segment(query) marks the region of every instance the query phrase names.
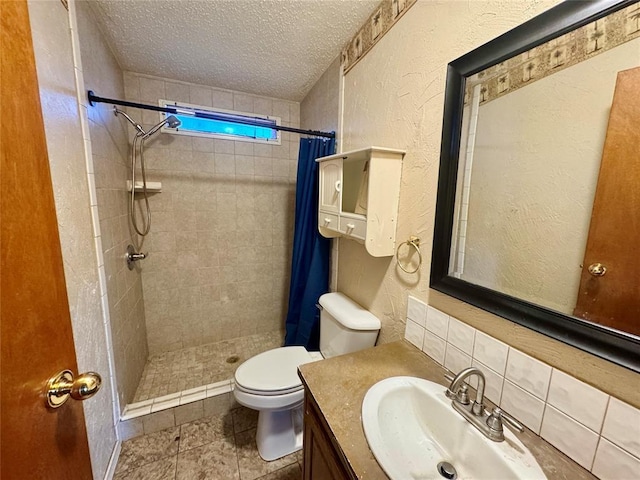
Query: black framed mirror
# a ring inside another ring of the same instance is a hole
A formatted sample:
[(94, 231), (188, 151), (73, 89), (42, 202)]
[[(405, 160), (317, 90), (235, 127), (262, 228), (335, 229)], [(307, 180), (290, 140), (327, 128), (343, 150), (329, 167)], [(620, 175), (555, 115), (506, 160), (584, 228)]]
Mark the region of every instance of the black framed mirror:
[[(496, 286), (482, 276), (484, 271), (495, 277), (496, 263), (509, 263), (509, 256), (498, 249), (492, 252), (464, 245), (471, 239), (471, 235), (460, 235), (461, 224), (466, 230), (471, 210), (467, 207), (487, 185), (512, 182), (501, 178), (493, 182), (486, 177), (474, 191), (472, 181), (466, 182), (464, 171), (471, 170), (470, 137), (477, 144), (475, 125), (494, 117), (478, 113), (479, 108), (486, 112), (491, 95), (505, 104), (517, 104), (510, 92), (517, 90), (525, 91), (536, 83), (538, 88), (557, 89), (549, 86), (547, 77), (561, 78), (557, 71), (568, 71), (587, 57), (605, 58), (600, 52), (606, 37), (635, 48), (627, 37), (640, 42), (640, 3), (636, 0), (596, 0), (592, 1), (566, 1), (450, 63), (448, 67), (447, 77), (430, 283), (431, 288), (565, 343), (640, 373), (640, 333), (620, 330), (575, 316), (576, 308), (559, 306), (559, 302), (539, 300), (536, 292), (519, 293), (510, 286)], [(470, 263), (463, 254), (478, 251), (481, 261), (477, 276), (464, 274), (464, 266)], [(561, 256), (572, 258), (572, 269), (581, 268), (585, 239), (576, 252)], [(563, 210), (546, 215), (553, 220), (580, 217)], [(493, 228), (493, 221), (483, 218), (475, 223), (486, 231)], [(493, 145), (488, 148), (485, 141), (484, 149), (492, 152), (490, 158), (499, 157), (502, 147)], [(529, 52), (537, 52), (538, 59), (545, 58), (539, 65), (528, 59)], [(519, 109), (519, 115), (528, 116), (527, 111), (544, 110), (536, 103), (531, 109)], [(600, 161), (590, 176), (595, 191)], [(585, 62), (584, 66), (596, 74), (585, 77), (598, 77), (600, 70)], [(531, 150), (540, 142), (524, 140), (525, 150)], [(548, 282), (537, 277), (538, 290), (544, 290)], [(519, 224), (515, 222), (504, 234), (511, 237)], [(497, 137), (511, 138), (504, 130), (497, 129)], [(608, 112), (605, 121), (605, 131), (595, 135), (604, 142)], [(588, 214), (587, 223), (591, 217), (592, 203), (585, 208)], [(623, 61), (636, 56), (623, 51)], [(529, 167), (535, 161), (520, 169), (530, 176)], [(630, 60), (640, 67), (640, 55)], [(635, 275), (635, 286), (640, 285), (640, 273)], [(517, 162), (519, 155), (508, 157), (511, 163)], [(524, 209), (513, 207), (515, 217)], [(483, 75), (487, 72), (494, 72), (492, 80)], [(545, 181), (533, 182), (537, 190)], [(546, 289), (556, 291), (561, 288), (552, 285)], [(530, 82), (535, 75), (541, 78), (539, 82)], [(509, 213), (499, 212), (501, 218), (509, 217)], [(526, 278), (528, 274), (520, 269), (521, 277)], [(592, 46), (576, 46), (581, 41)], [(607, 20), (615, 18), (618, 23), (605, 22)], [(640, 324), (640, 315), (634, 320)]]

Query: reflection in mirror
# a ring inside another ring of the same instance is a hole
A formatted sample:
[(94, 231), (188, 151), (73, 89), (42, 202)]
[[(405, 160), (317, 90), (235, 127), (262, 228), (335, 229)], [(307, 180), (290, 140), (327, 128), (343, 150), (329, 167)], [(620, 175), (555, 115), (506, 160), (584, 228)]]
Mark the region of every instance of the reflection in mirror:
[(640, 132), (640, 4), (637, 0), (595, 0), (587, 2), (565, 2), (450, 63), (448, 68), (430, 283), (436, 290), (640, 373), (640, 255), (636, 254), (640, 238), (640, 163), (638, 155)]
[[(626, 106), (639, 96), (637, 90), (627, 98), (622, 90), (614, 94), (619, 73), (634, 74), (640, 87), (640, 5), (635, 4), (511, 58), (467, 78), (462, 126), (456, 206), (449, 270), (452, 276), (571, 315), (640, 335), (640, 257), (634, 250), (640, 242), (640, 223), (632, 221), (640, 210), (640, 195), (634, 193), (640, 183), (640, 168), (635, 167), (639, 144), (640, 106), (626, 113), (624, 119), (614, 119), (613, 101)], [(621, 147), (612, 144), (616, 129), (632, 126), (623, 142), (632, 147), (629, 158), (622, 158), (620, 150), (610, 162), (604, 162), (608, 149)], [(617, 198), (600, 198), (601, 208), (593, 209), (597, 188), (618, 192)], [(601, 271), (588, 273), (589, 265), (604, 265), (604, 276)], [(588, 276), (581, 286), (582, 270)], [(598, 237), (604, 227), (608, 236)]]

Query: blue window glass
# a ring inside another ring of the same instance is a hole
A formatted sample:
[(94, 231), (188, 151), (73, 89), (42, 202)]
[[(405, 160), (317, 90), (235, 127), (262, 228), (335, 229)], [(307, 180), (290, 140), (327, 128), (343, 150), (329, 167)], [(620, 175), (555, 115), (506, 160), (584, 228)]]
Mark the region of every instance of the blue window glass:
[[(270, 128), (248, 125), (231, 121), (214, 120), (185, 115), (175, 115), (181, 122), (179, 129), (184, 131), (187, 130), (202, 133), (206, 133), (226, 135), (267, 140), (273, 140), (277, 139), (277, 131)], [(275, 121), (271, 121), (273, 125), (277, 125)]]
[[(278, 130), (269, 127), (278, 125), (277, 119), (260, 116), (251, 116), (224, 110), (218, 111), (192, 105), (181, 105), (171, 102), (161, 101), (161, 106), (172, 107), (179, 111), (175, 114), (182, 124), (173, 132), (187, 134), (191, 132), (197, 135), (204, 135), (234, 137), (241, 140), (264, 142), (279, 142)], [(252, 125), (243, 122), (254, 123)]]

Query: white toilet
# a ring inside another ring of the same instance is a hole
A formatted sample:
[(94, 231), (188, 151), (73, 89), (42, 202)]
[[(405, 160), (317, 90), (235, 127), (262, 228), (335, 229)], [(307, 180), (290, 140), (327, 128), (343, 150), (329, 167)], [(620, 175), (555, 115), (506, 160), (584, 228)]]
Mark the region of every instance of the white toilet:
[(380, 329), (379, 319), (344, 295), (336, 292), (322, 295), (319, 300), (322, 309), (320, 319), (320, 352), (308, 352), (304, 347), (296, 346), (282, 347), (267, 351), (249, 359), (239, 366), (234, 377), (235, 382), (234, 395), (239, 404), (259, 411), (256, 439), (259, 453), (264, 460), (271, 461), (301, 449), (303, 433), (303, 385), (297, 373), (297, 366), (310, 362), (367, 348), (374, 346)]

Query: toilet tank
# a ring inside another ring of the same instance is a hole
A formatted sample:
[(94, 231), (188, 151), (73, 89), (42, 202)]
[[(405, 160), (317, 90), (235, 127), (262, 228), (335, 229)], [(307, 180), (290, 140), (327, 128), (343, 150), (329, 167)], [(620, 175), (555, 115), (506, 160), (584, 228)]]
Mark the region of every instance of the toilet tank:
[(380, 320), (368, 311), (343, 294), (338, 292), (323, 294), (319, 299), (319, 303), (322, 307), (320, 319), (320, 348), (322, 355), (326, 358), (349, 353), (374, 346), (381, 326)]

